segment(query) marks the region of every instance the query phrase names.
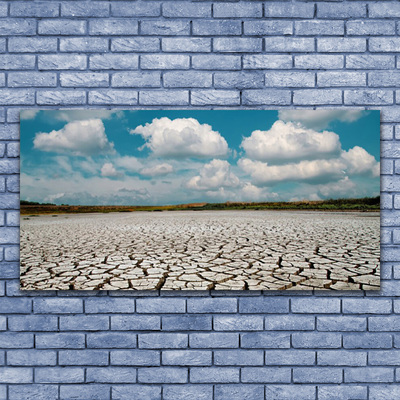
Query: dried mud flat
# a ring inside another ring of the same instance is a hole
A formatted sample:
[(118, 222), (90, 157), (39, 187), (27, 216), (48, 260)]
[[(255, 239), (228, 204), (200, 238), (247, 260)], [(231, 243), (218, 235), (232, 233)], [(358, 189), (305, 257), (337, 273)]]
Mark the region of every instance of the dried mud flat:
[(28, 290), (59, 289), (104, 290), (131, 289), (166, 289), (269, 290), (334, 289), (338, 290), (379, 289), (380, 281), (380, 224), (379, 213), (336, 212), (266, 211), (202, 211), (148, 212), (21, 217), (21, 287)]

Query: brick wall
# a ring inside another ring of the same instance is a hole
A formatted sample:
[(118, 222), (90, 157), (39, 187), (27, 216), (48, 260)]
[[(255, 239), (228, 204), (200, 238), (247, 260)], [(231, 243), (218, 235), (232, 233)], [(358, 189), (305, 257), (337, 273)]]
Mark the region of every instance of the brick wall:
[[(387, 400), (400, 398), (400, 299), (400, 226), (398, 218), (400, 206), (400, 124), (399, 57), (400, 43), (399, 30), (400, 2), (384, 1), (219, 1), (49, 1), (0, 1), (0, 244), (0, 399), (161, 399), (168, 400), (191, 399), (239, 400), (248, 399), (354, 399)], [(382, 290), (378, 292), (249, 292), (146, 292), (20, 292), (18, 255), (19, 159), (18, 109), (35, 107), (56, 108), (67, 107), (172, 108), (207, 108), (362, 107), (382, 110)]]

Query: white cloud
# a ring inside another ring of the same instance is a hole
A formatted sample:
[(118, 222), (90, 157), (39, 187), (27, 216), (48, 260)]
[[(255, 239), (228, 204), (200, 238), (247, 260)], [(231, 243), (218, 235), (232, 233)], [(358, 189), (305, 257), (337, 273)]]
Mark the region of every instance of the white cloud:
[(318, 188), (319, 193), (325, 198), (333, 197), (338, 198), (342, 196), (345, 197), (358, 197), (361, 195), (357, 191), (357, 185), (347, 176), (337, 182), (327, 184), (319, 185)]
[(116, 177), (121, 175), (115, 168), (113, 164), (111, 163), (106, 163), (102, 166), (101, 171), (101, 176), (106, 177)]
[(222, 156), (226, 155), (228, 151), (228, 146), (226, 140), (217, 132), (212, 130), (211, 126), (207, 124), (200, 124), (196, 119), (190, 118), (180, 118), (172, 120), (166, 117), (155, 119), (144, 126), (141, 125), (130, 131), (131, 134), (140, 134), (146, 141), (145, 147), (148, 147), (156, 156), (163, 157), (179, 158), (192, 157), (202, 158)]
[(200, 175), (191, 178), (186, 184), (187, 188), (196, 190), (219, 189), (222, 187), (235, 187), (239, 185), (239, 178), (231, 172), (230, 164), (224, 160), (213, 159), (210, 163), (204, 165), (200, 171)]
[(143, 166), (140, 160), (135, 157), (131, 156), (125, 156), (117, 158), (114, 161), (117, 166), (131, 172), (138, 172)]
[(316, 159), (323, 157), (330, 157), (340, 152), (341, 146), (339, 137), (336, 133), (328, 131), (318, 132), (290, 122), (286, 123), (278, 120), (273, 125), (270, 130), (266, 131), (257, 130), (252, 132), (251, 136), (246, 138), (242, 142), (241, 146), (246, 152), (246, 156), (252, 159), (260, 161), (267, 161), (270, 163), (282, 163), (289, 160)]
[(296, 110), (279, 110), (279, 118), (283, 121), (289, 122), (289, 121), (301, 123), (303, 126), (318, 130), (326, 128), (331, 121), (337, 120), (350, 123), (360, 119), (363, 115), (363, 110), (341, 110), (337, 109), (313, 110), (300, 109)]
[(64, 154), (68, 154), (80, 156), (91, 156), (99, 154), (114, 153), (114, 144), (108, 141), (103, 123), (100, 119), (91, 119), (93, 120), (77, 121), (68, 123), (63, 128), (58, 131), (54, 130), (49, 133), (45, 133), (41, 132), (36, 134), (33, 142), (36, 149), (48, 152), (54, 152)]
[(41, 110), (33, 109), (29, 109), (27, 110), (21, 110), (20, 115), (20, 120), (27, 120), (34, 119), (39, 112)]
[(380, 174), (380, 165), (371, 154), (370, 154), (364, 149), (358, 146), (356, 146), (351, 149), (347, 151), (343, 151), (341, 156), (345, 161), (348, 165), (348, 172), (351, 174), (366, 174), (371, 175), (374, 177), (378, 177)]
[(281, 182), (290, 181), (317, 181), (336, 180), (344, 175), (345, 164), (341, 159), (314, 160), (310, 161), (306, 160), (296, 163), (281, 165), (269, 165), (265, 163), (244, 158), (239, 160), (237, 165), (250, 175), (256, 185), (269, 185)]
[(161, 176), (166, 175), (174, 171), (172, 165), (165, 163), (161, 163), (163, 164), (158, 164), (154, 166), (150, 167), (144, 168), (140, 171), (141, 174), (145, 176)]

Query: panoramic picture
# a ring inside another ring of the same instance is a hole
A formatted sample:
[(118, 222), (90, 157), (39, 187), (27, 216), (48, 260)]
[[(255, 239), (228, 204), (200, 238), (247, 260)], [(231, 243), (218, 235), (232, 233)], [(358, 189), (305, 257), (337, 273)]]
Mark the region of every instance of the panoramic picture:
[(23, 290), (379, 290), (380, 283), (380, 111), (343, 109), (305, 110), (94, 110), (74, 109), (70, 110), (25, 110), (20, 113), (21, 167), (20, 279)]

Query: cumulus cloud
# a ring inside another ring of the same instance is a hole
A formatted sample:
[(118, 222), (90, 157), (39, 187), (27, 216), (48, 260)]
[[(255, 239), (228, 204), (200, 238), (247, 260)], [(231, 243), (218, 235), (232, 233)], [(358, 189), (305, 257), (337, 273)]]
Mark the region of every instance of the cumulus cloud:
[(356, 146), (351, 149), (347, 151), (343, 151), (341, 156), (348, 166), (348, 172), (351, 174), (367, 174), (377, 178), (380, 174), (380, 164), (376, 161), (374, 157), (361, 147)]
[(229, 163), (224, 160), (213, 159), (210, 163), (204, 165), (200, 171), (200, 175), (193, 177), (187, 182), (186, 187), (190, 189), (196, 190), (219, 189), (223, 187), (235, 187), (239, 185), (239, 178), (235, 174), (231, 172), (231, 168)]
[(138, 158), (131, 156), (122, 156), (124, 157), (119, 157), (114, 160), (115, 164), (119, 167), (131, 172), (138, 172), (143, 166), (141, 162)]
[(36, 134), (33, 142), (34, 148), (42, 151), (81, 156), (91, 156), (101, 154), (114, 153), (114, 144), (108, 141), (103, 123), (100, 119), (91, 119), (93, 120), (77, 121), (71, 122), (67, 124), (60, 130), (54, 130), (48, 133), (41, 132)]
[(141, 174), (145, 176), (152, 176), (150, 177), (157, 176), (163, 176), (168, 174), (174, 171), (173, 166), (167, 163), (161, 163), (163, 164), (158, 164), (154, 166), (150, 167), (144, 168), (140, 171)]
[(300, 110), (279, 110), (279, 117), (282, 121), (289, 122), (299, 122), (304, 126), (309, 128), (318, 130), (326, 128), (332, 121), (337, 120), (350, 123), (355, 121), (361, 118), (365, 112), (361, 110), (343, 110), (335, 109), (313, 110), (298, 109)]
[(20, 120), (27, 120), (34, 119), (39, 112), (41, 110), (32, 109), (28, 109), (30, 110), (21, 110), (20, 115)]
[(115, 168), (113, 164), (111, 163), (106, 163), (102, 166), (101, 171), (101, 176), (106, 177), (116, 177), (121, 175)]
[(131, 134), (140, 134), (146, 141), (145, 147), (149, 148), (155, 156), (170, 158), (188, 158), (192, 157), (201, 158), (208, 158), (227, 155), (228, 147), (226, 140), (217, 132), (212, 130), (211, 126), (207, 124), (200, 124), (195, 118), (180, 118), (172, 120), (166, 117), (153, 119), (153, 121), (143, 126), (141, 125), (130, 131)]
[(337, 182), (327, 184), (319, 185), (318, 188), (319, 193), (325, 198), (334, 197), (338, 198), (339, 197), (348, 197), (360, 195), (357, 191), (357, 185), (347, 176)]
[(299, 125), (288, 122), (286, 123), (279, 120), (273, 124), (270, 130), (266, 131), (257, 130), (252, 132), (251, 136), (245, 138), (242, 142), (241, 146), (246, 152), (246, 156), (252, 159), (260, 161), (266, 161), (279, 164), (289, 160), (316, 159), (323, 157), (331, 157), (340, 152), (341, 146), (339, 137), (336, 133), (328, 131), (318, 132), (314, 130), (305, 128)]
[(298, 163), (293, 163), (282, 165), (269, 165), (260, 161), (255, 161), (246, 158), (238, 160), (238, 166), (250, 175), (256, 185), (269, 185), (281, 182), (292, 181), (312, 181), (317, 182), (331, 180), (336, 180), (344, 174), (345, 163), (341, 159), (313, 160), (311, 161), (305, 160)]

